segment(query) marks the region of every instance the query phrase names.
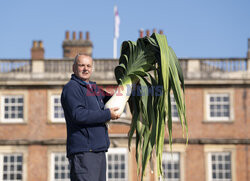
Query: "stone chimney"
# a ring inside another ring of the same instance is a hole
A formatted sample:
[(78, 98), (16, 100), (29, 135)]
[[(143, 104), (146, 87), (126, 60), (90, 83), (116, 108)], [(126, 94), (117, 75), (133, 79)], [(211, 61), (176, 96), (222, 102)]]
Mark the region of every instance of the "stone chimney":
[(31, 56), (32, 68), (32, 72), (35, 73), (40, 73), (44, 72), (44, 53), (43, 42), (41, 41), (33, 41), (33, 44), (31, 50)]
[(90, 40), (90, 36), (88, 30), (86, 33), (86, 40), (89, 41)]
[(66, 58), (74, 58), (78, 53), (82, 53), (87, 55), (92, 56), (93, 46), (92, 42), (90, 41), (90, 37), (89, 32), (86, 32), (86, 37), (84, 40), (83, 33), (81, 32), (79, 32), (79, 36), (78, 38), (76, 37), (77, 33), (76, 32), (72, 32), (72, 39), (70, 39), (70, 32), (66, 30), (65, 39), (63, 42), (63, 46), (62, 44), (63, 50), (63, 57)]
[(83, 35), (82, 32), (79, 32), (79, 39), (82, 40), (83, 39)]
[(65, 40), (69, 40), (70, 34), (69, 36), (69, 31), (66, 31), (65, 36)]
[(73, 32), (73, 40), (76, 40), (76, 32)]
[(40, 60), (44, 59), (44, 53), (43, 42), (41, 41), (33, 41), (33, 45), (31, 49), (31, 59), (36, 60)]
[[(142, 29), (140, 29), (139, 32), (139, 37), (142, 38), (143, 38), (144, 34), (144, 30)], [(148, 36), (150, 36), (150, 31), (148, 28), (146, 31), (146, 36), (150, 37)], [(155, 27), (152, 32), (155, 33), (157, 33), (157, 31)], [(163, 34), (163, 30), (159, 30), (159, 34)]]

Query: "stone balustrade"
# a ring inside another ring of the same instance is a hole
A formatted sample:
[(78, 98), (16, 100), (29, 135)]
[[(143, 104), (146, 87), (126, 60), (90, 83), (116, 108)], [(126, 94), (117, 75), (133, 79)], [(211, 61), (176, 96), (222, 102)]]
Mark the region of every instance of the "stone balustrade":
[(22, 73), (30, 73), (31, 71), (31, 60), (23, 59), (0, 59), (0, 74), (7, 74), (11, 72)]
[[(9, 80), (21, 80), (23, 79), (27, 80), (31, 79), (48, 80), (68, 80), (72, 72), (73, 59), (47, 59), (40, 61), (34, 61), (27, 59), (0, 59), (0, 81)], [(225, 79), (250, 79), (250, 59), (242, 58), (204, 59), (206, 58), (198, 59), (185, 59), (181, 58), (183, 59), (179, 59), (183, 72), (185, 79), (190, 80), (202, 80)], [(110, 81), (115, 82), (114, 69), (118, 64), (118, 59), (94, 59), (94, 72), (92, 78), (96, 81), (100, 80), (109, 82)]]

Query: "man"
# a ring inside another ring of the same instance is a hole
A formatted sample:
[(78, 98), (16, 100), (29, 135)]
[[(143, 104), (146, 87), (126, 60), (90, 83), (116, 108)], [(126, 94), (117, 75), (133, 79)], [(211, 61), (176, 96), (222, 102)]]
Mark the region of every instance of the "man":
[(71, 167), (70, 174), (71, 181), (106, 181), (106, 160), (105, 153), (108, 149), (110, 144), (108, 134), (107, 128), (105, 124), (107, 122), (111, 119), (117, 119), (121, 116), (115, 112), (119, 108), (104, 109), (104, 103), (111, 97), (98, 93), (100, 91), (94, 82), (89, 81), (92, 71), (93, 62), (92, 58), (86, 55), (78, 54), (75, 58), (73, 66), (73, 73), (71, 79), (64, 87), (61, 96), (61, 101), (65, 116), (67, 128), (67, 156)]

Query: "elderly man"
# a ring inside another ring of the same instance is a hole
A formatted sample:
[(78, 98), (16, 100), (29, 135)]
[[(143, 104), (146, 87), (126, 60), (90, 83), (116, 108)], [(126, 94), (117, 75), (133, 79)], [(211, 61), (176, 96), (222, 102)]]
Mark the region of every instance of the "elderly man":
[(92, 73), (93, 62), (92, 58), (86, 55), (78, 54), (75, 58), (73, 66), (73, 73), (71, 79), (64, 87), (61, 96), (61, 101), (65, 116), (67, 128), (67, 155), (71, 167), (70, 174), (71, 181), (106, 181), (106, 160), (105, 153), (108, 149), (110, 144), (106, 124), (110, 119), (117, 119), (121, 116), (115, 112), (119, 108), (104, 109), (104, 104), (109, 100), (110, 96), (98, 93), (100, 91), (94, 82), (89, 81)]

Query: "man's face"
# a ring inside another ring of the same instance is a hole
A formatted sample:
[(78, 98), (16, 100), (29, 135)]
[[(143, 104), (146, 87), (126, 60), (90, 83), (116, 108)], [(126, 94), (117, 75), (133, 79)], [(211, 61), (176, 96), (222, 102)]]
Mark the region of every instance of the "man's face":
[(76, 63), (76, 64), (73, 65), (73, 70), (75, 75), (82, 80), (88, 82), (92, 73), (92, 70), (93, 62), (91, 57), (84, 55), (80, 55), (79, 57), (78, 55), (78, 59)]

